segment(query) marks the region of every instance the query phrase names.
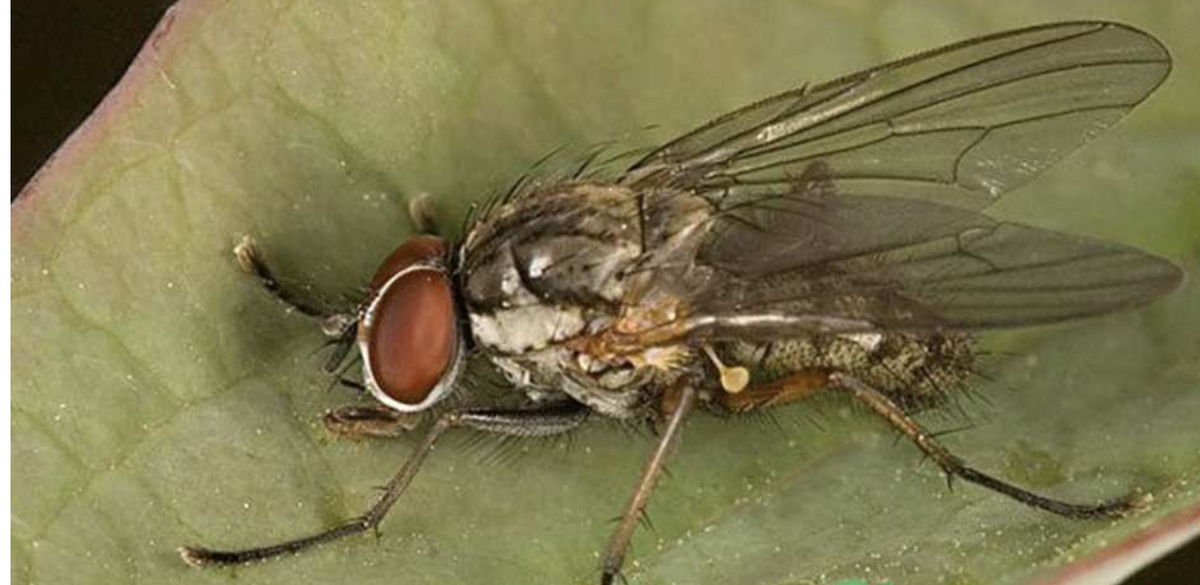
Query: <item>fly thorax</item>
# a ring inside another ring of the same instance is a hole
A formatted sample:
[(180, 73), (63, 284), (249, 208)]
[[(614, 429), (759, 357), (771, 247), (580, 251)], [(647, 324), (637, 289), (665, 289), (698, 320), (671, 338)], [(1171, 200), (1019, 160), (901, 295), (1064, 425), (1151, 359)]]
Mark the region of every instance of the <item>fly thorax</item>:
[(504, 377), (533, 401), (556, 400), (565, 394), (601, 414), (617, 418), (626, 418), (636, 415), (650, 398), (642, 389), (655, 378), (652, 369), (625, 362), (605, 363), (590, 359), (563, 344), (542, 350), (527, 352), (517, 356), (492, 355), (490, 359)]
[(509, 356), (538, 351), (585, 332), (591, 322), (608, 318), (627, 292), (623, 271), (639, 256), (641, 239), (637, 203), (629, 189), (591, 184), (567, 184), (526, 196), (478, 223), (467, 236), (461, 259), (461, 281), (475, 340), (486, 348)]
[(504, 354), (517, 355), (545, 349), (554, 343), (564, 341), (580, 333), (584, 328), (585, 323), (582, 309), (576, 306), (565, 306), (531, 303), (500, 308), (486, 313), (471, 313), (470, 320), (475, 342)]
[(566, 380), (561, 389), (576, 400), (605, 415), (617, 418), (627, 418), (636, 414), (649, 397), (641, 390), (655, 378), (652, 369), (625, 362), (609, 362), (593, 359), (588, 355), (573, 351), (570, 360), (561, 364)]
[[(475, 342), (496, 360), (509, 379), (531, 396), (555, 388), (600, 412), (615, 417), (630, 416), (647, 398), (646, 386), (680, 361), (679, 350), (654, 347), (641, 351), (601, 351), (603, 345), (585, 341), (605, 339), (609, 333), (658, 325), (682, 292), (689, 263), (679, 260), (691, 256), (706, 228), (712, 205), (688, 193), (665, 191), (639, 193), (617, 185), (577, 183), (558, 185), (524, 195), (484, 217), (468, 232), (460, 253), (460, 285)], [(661, 277), (650, 283), (648, 273)]]

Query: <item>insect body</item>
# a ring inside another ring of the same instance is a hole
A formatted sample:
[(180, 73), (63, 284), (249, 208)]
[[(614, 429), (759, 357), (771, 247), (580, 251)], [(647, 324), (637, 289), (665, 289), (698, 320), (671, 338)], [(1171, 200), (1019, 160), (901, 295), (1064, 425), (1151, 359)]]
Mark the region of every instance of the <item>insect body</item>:
[(554, 186), (531, 194), (482, 222), (469, 233), (462, 248), (461, 275), (465, 302), (475, 340), (517, 387), (537, 395), (562, 393), (602, 414), (628, 419), (652, 402), (655, 392), (679, 379), (694, 358), (686, 344), (643, 345), (623, 350), (606, 347), (603, 341), (617, 334), (629, 334), (668, 324), (676, 318), (688, 265), (671, 268), (675, 280), (658, 270), (646, 270), (691, 254), (706, 235), (713, 209), (704, 199), (674, 191), (641, 193), (622, 186), (580, 183)]
[(443, 432), (459, 427), (521, 438), (568, 433), (594, 415), (656, 425), (660, 435), (602, 559), (602, 583), (611, 583), (621, 568), (632, 532), (687, 416), (697, 409), (728, 417), (798, 401), (817, 392), (840, 392), (886, 420), (947, 473), (1056, 514), (1089, 519), (1127, 513), (1139, 504), (1133, 495), (1095, 504), (1074, 504), (1038, 495), (975, 469), (950, 452), (909, 415), (963, 388), (975, 368), (974, 335), (983, 330), (1062, 321), (1134, 307), (1173, 290), (1183, 275), (1172, 263), (1125, 246), (992, 219), (981, 210), (1113, 124), (1152, 92), (1170, 72), (1170, 57), (1156, 40), (1140, 31), (1110, 22), (1048, 24), (974, 39), (814, 86), (789, 91), (726, 115), (665, 145), (610, 177), (580, 173), (523, 182), (475, 216), (458, 243), (426, 235), (405, 242), (382, 264), (355, 313), (329, 315), (306, 306), (278, 283), (251, 244), (238, 247), (238, 260), (279, 296), (307, 313), (323, 317), (337, 348), (327, 367), (335, 371), (353, 346), (359, 348), (364, 380), (348, 383), (371, 392), (380, 405), (347, 407), (326, 417), (331, 430), (345, 434), (391, 436), (412, 428), (410, 413), (427, 411), (457, 392), (466, 360), (483, 359), (509, 380), (514, 400), (501, 405), (464, 392), (436, 416), (416, 450), (366, 514), (313, 536), (266, 547), (227, 551), (187, 546), (180, 552), (191, 565), (243, 563), (288, 553), (375, 528), (404, 491)]

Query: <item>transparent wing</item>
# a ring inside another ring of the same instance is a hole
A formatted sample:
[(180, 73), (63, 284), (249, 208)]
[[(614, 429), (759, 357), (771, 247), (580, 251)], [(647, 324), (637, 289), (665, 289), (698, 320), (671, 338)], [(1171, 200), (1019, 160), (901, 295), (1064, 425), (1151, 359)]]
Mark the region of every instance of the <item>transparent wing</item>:
[(632, 165), (623, 181), (636, 187), (662, 186), (695, 191), (714, 199), (787, 193), (800, 172), (814, 161), (822, 161), (844, 194), (922, 199), (976, 210), (990, 204), (1004, 192), (1023, 184), (1118, 121), (1162, 82), (1172, 66), (1168, 52), (1157, 40), (1142, 31), (1103, 21), (1052, 24), (985, 36), (921, 54), (814, 87), (783, 93), (729, 114), (671, 142)]
[(922, 331), (974, 330), (1063, 321), (1140, 305), (1175, 288), (1183, 273), (1170, 262), (1122, 245), (992, 219), (976, 212), (929, 202), (867, 196), (840, 196), (818, 200), (791, 198), (778, 202), (762, 225), (752, 225), (753, 217), (723, 223), (699, 252), (687, 289), (685, 333), (690, 337), (769, 339), (818, 332)]

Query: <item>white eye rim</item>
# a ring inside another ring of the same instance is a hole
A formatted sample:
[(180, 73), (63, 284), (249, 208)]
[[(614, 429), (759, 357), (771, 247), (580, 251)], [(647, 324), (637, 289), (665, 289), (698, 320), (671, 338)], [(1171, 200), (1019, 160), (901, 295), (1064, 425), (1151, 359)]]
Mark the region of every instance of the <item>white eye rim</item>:
[(423, 401), (416, 404), (410, 404), (399, 401), (385, 393), (376, 380), (372, 370), (367, 332), (371, 327), (378, 304), (390, 287), (402, 277), (412, 272), (425, 271), (434, 272), (449, 280), (445, 270), (436, 265), (415, 264), (398, 272), (387, 280), (373, 295), (361, 313), (360, 330), (357, 341), (358, 348), (363, 361), (363, 369), (364, 385), (376, 400), (388, 407), (403, 413), (414, 413), (424, 411), (436, 404), (453, 390), (456, 381), (463, 368), (465, 348), (462, 336), (458, 334), (459, 323), (455, 320), (455, 345), (450, 365)]

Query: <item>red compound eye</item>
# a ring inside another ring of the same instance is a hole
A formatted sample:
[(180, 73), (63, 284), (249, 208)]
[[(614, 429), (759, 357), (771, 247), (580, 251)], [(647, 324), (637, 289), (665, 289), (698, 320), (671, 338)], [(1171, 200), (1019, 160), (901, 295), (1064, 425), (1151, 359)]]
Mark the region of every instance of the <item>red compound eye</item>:
[(417, 263), (426, 263), (446, 254), (448, 250), (448, 245), (444, 239), (433, 236), (417, 236), (406, 241), (387, 257), (377, 270), (369, 286), (369, 290), (373, 293), (377, 291), (387, 283), (393, 276)]
[(366, 366), (368, 386), (380, 402), (402, 411), (423, 410), (437, 401), (434, 390), (444, 391), (449, 384), (441, 385), (442, 380), (453, 367), (457, 358), (458, 335), (452, 283), (441, 267), (429, 264), (448, 250), (445, 242), (437, 238), (417, 237), (400, 246), (381, 266), (371, 284), (372, 299), (359, 326), (358, 339)]

